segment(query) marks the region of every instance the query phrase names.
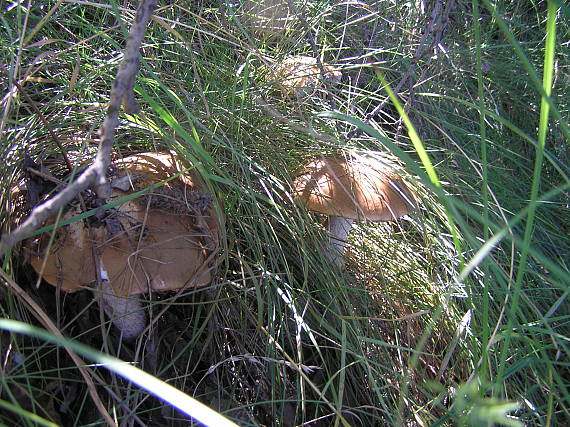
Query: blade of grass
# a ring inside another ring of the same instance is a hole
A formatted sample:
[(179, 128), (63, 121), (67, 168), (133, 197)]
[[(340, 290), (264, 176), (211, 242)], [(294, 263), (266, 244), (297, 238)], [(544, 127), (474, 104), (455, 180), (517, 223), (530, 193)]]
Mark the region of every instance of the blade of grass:
[(0, 319), (0, 329), (35, 337), (65, 348), (71, 349), (93, 360), (107, 369), (134, 383), (180, 410), (184, 413), (207, 426), (237, 427), (237, 425), (207, 406), (177, 389), (140, 369), (133, 366), (124, 361), (100, 352), (76, 341), (56, 336), (44, 330), (19, 321), (4, 319)]
[[(478, 0), (472, 0), (474, 31), (476, 49), (477, 81), (477, 90), (479, 113), (479, 135), (481, 150), (482, 188), (483, 218), (483, 239), (486, 243), (489, 239), (489, 228), (487, 224), (489, 223), (489, 187), (488, 164), (487, 146), (484, 105), (485, 100), (482, 71), (482, 57), (479, 3)], [(485, 290), (483, 293), (483, 298), (480, 325), (482, 329), (481, 344), (481, 353), (480, 357), (482, 361), (480, 372), (483, 376), (488, 372), (487, 367), (489, 365), (488, 352), (485, 351), (491, 334), (489, 317), (490, 313), (490, 299), (488, 282), (487, 278), (489, 277), (487, 264), (483, 263)], [(477, 315), (472, 317), (475, 325), (479, 320)], [(475, 292), (469, 292), (469, 295), (475, 295)], [(472, 306), (477, 305), (472, 299)]]
[[(526, 133), (511, 122), (498, 114), (486, 108), (482, 110), (486, 117), (491, 118), (499, 123), (538, 149), (539, 143), (534, 138)], [(544, 152), (544, 156), (566, 182), (570, 184), (570, 177), (568, 174), (570, 171), (570, 167), (557, 159), (555, 154), (545, 149)], [(476, 104), (454, 97), (446, 96), (448, 95), (429, 93), (419, 93), (416, 95), (420, 96), (431, 97), (444, 99), (479, 110), (479, 108)]]
[[(380, 80), (384, 89), (388, 94), (404, 123), (408, 132), (411, 141), (433, 186), (437, 189), (441, 189), (442, 187), (434, 167), (424, 146), (412, 123), (396, 95), (391, 88), (380, 71), (376, 69), (375, 74)], [(447, 198), (444, 196), (442, 201), (446, 209), (446, 214), (449, 230), (452, 235), (456, 250), (459, 255), (461, 265), (463, 262), (463, 257), (459, 235)]]
[[(20, 299), (29, 307), (38, 320), (55, 335), (63, 339), (61, 332), (57, 329), (55, 325), (36, 302), (2, 270), (0, 270), (0, 275), (10, 289), (17, 294)], [(67, 350), (70, 356), (78, 368), (86, 383), (93, 401), (98, 410), (101, 415), (109, 425), (115, 425), (115, 423), (103, 404), (98, 394), (92, 378), (93, 374), (84, 366), (84, 362), (69, 348)]]
[(550, 108), (549, 98), (551, 93), (554, 71), (554, 58), (556, 34), (556, 18), (558, 8), (554, 2), (548, 1), (548, 10), (544, 61), (543, 84), (544, 93), (542, 97), (539, 123), (538, 140), (531, 189), (529, 208), (521, 252), (510, 306), (507, 324), (505, 328), (505, 339), (502, 344), (498, 369), (498, 380), (496, 384), (500, 386), (505, 375), (506, 363), (510, 350), (511, 334), (513, 330), (518, 308), (521, 291), (522, 282), (524, 278), (527, 266), (527, 259), (533, 235), (534, 221), (537, 207), (536, 203), (540, 186), (542, 166), (548, 128), (548, 120)]
[(26, 418), (28, 420), (43, 426), (50, 427), (57, 427), (57, 424), (44, 418), (39, 416), (20, 407), (18, 407), (4, 400), (0, 399), (0, 407), (4, 409), (12, 412)]
[[(526, 70), (536, 90), (538, 91), (542, 98), (542, 102), (546, 103), (551, 110), (554, 117), (559, 121), (560, 129), (567, 140), (570, 140), (570, 130), (566, 121), (550, 97), (544, 86), (540, 81), (539, 76), (532, 64), (525, 54), (521, 46), (514, 37), (504, 20), (500, 17), (497, 11), (497, 6), (492, 5), (488, 0), (482, 0), (485, 5), (492, 14), (497, 24), (515, 51), (523, 66)], [(553, 8), (557, 10), (557, 3), (550, 0), (548, 2), (548, 9)]]

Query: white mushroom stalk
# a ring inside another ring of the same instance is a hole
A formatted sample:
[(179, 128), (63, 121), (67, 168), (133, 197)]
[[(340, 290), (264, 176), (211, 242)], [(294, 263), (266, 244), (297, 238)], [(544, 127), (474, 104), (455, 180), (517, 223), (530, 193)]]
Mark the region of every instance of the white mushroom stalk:
[(101, 261), (100, 266), (101, 286), (99, 298), (99, 302), (104, 312), (111, 320), (113, 324), (120, 332), (122, 339), (128, 340), (136, 338), (142, 333), (146, 325), (146, 316), (141, 303), (137, 296), (129, 297), (120, 297), (116, 295), (108, 276), (108, 274)]
[(328, 219), (328, 229), (330, 245), (325, 250), (324, 256), (330, 261), (340, 267), (344, 266), (344, 253), (347, 241), (348, 235), (354, 221), (353, 219), (339, 216), (330, 216)]

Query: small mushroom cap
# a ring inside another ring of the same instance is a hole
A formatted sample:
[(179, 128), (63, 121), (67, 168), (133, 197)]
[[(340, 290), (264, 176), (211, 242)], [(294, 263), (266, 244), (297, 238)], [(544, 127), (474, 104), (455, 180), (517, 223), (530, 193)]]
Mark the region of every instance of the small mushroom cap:
[[(94, 244), (98, 249), (100, 257), (116, 295), (125, 296), (153, 291), (167, 291), (189, 286), (195, 287), (207, 285), (213, 276), (208, 265), (208, 256), (219, 244), (219, 224), (214, 215), (211, 196), (205, 192), (205, 185), (195, 168), (191, 170), (146, 194), (125, 202), (106, 212), (104, 217), (98, 222), (89, 219), (93, 237), (92, 241), (85, 221), (79, 220), (57, 230), (55, 239), (46, 261), (45, 253), (51, 233), (46, 233), (27, 246), (32, 255), (30, 261), (35, 270), (39, 273), (45, 260), (44, 279), (54, 286), (60, 285), (63, 291), (73, 292), (97, 280), (92, 252)], [(164, 153), (144, 153), (122, 159), (114, 163), (116, 169), (112, 178), (113, 194), (108, 203), (173, 176), (186, 168), (174, 154)], [(80, 207), (73, 207), (62, 218), (71, 218), (81, 213)], [(131, 188), (125, 188), (125, 181)]]
[(331, 84), (336, 84), (340, 82), (342, 78), (342, 72), (337, 68), (325, 62), (321, 62), (324, 72), (324, 76), (322, 76), (316, 58), (302, 55), (295, 55), (293, 56), (288, 56), (272, 65), (272, 68), (268, 74), (271, 82), (276, 85), (278, 89), (286, 95), (290, 93), (294, 93), (300, 96), (310, 94), (310, 91), (322, 86), (321, 77), (323, 77)]
[(353, 219), (366, 219), (374, 221), (390, 221), (410, 213), (414, 206), (413, 197), (401, 178), (394, 170), (378, 160), (364, 157), (348, 160), (344, 158), (330, 157), (321, 157), (306, 164), (294, 180), (294, 198), (304, 203), (308, 210), (319, 212), (331, 216), (337, 216)]

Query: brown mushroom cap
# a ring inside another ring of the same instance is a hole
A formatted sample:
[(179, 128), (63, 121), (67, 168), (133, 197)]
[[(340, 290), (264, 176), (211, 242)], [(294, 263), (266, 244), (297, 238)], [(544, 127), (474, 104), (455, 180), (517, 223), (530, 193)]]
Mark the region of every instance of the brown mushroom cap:
[(337, 68), (324, 62), (321, 62), (325, 75), (321, 76), (321, 71), (318, 65), (316, 58), (302, 55), (295, 55), (286, 57), (272, 65), (268, 76), (270, 80), (283, 94), (287, 95), (291, 93), (301, 96), (308, 95), (317, 88), (322, 85), (321, 78), (323, 77), (332, 84), (340, 83), (342, 76), (342, 72)]
[(366, 219), (374, 221), (387, 221), (399, 218), (410, 213), (414, 206), (414, 202), (410, 192), (399, 175), (394, 170), (378, 160), (364, 157), (348, 160), (344, 158), (330, 157), (321, 157), (310, 162), (304, 166), (294, 181), (294, 198), (305, 203), (307, 209), (331, 216), (336, 216), (354, 219)]
[[(163, 291), (178, 289), (187, 286), (206, 286), (211, 280), (211, 271), (207, 264), (208, 255), (218, 243), (219, 225), (214, 215), (211, 197), (205, 192), (205, 186), (197, 171), (193, 169), (149, 193), (124, 203), (109, 211), (103, 223), (90, 225), (94, 238), (91, 242), (87, 225), (81, 220), (59, 229), (46, 261), (42, 277), (53, 286), (60, 284), (63, 291), (73, 292), (97, 280), (92, 252), (93, 243), (98, 248), (101, 261), (117, 296), (136, 295), (150, 290)], [(110, 202), (173, 176), (186, 168), (174, 154), (162, 153), (144, 153), (122, 159), (114, 163), (117, 169), (112, 182), (116, 182)], [(31, 245), (31, 264), (38, 273), (41, 269), (51, 233), (45, 233)], [(81, 212), (79, 207), (74, 207), (64, 215), (64, 219), (71, 218)]]

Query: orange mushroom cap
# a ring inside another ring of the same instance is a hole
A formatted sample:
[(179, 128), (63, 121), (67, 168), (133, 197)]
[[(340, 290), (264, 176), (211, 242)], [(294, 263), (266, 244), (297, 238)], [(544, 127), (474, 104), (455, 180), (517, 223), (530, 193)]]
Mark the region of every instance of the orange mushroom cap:
[(316, 58), (302, 55), (286, 56), (280, 61), (273, 64), (269, 76), (274, 84), (287, 95), (291, 92), (301, 95), (308, 92), (305, 90), (309, 88), (315, 89), (321, 85), (320, 79), (323, 77), (331, 83), (339, 83), (342, 77), (342, 72), (337, 68), (325, 62), (321, 62), (325, 74), (321, 77), (321, 71)]
[(390, 221), (410, 213), (415, 206), (413, 197), (400, 176), (390, 167), (378, 160), (366, 157), (348, 160), (340, 157), (321, 157), (310, 162), (304, 166), (293, 182), (294, 198), (303, 202), (308, 210), (319, 212), (331, 216), (337, 216), (352, 219), (366, 219), (374, 221)]
[[(219, 243), (219, 224), (214, 215), (211, 203), (204, 202), (206, 188), (202, 179), (195, 169), (191, 169), (178, 177), (142, 196), (125, 202), (108, 211), (104, 223), (98, 226), (91, 224), (93, 240), (89, 237), (89, 230), (85, 221), (79, 220), (57, 230), (54, 242), (46, 259), (45, 253), (51, 234), (46, 233), (27, 246), (32, 255), (30, 261), (34, 269), (39, 273), (45, 260), (42, 277), (49, 283), (55, 286), (60, 285), (63, 291), (72, 292), (80, 289), (96, 280), (92, 249), (95, 244), (116, 296), (134, 295), (151, 291), (167, 291), (189, 286), (197, 287), (207, 285), (211, 281), (212, 273), (208, 263), (208, 255)], [(115, 161), (116, 172), (112, 182), (116, 180), (109, 203), (164, 180), (186, 169), (177, 156), (170, 153), (143, 153)], [(78, 206), (65, 213), (63, 219), (71, 218), (80, 213)]]

